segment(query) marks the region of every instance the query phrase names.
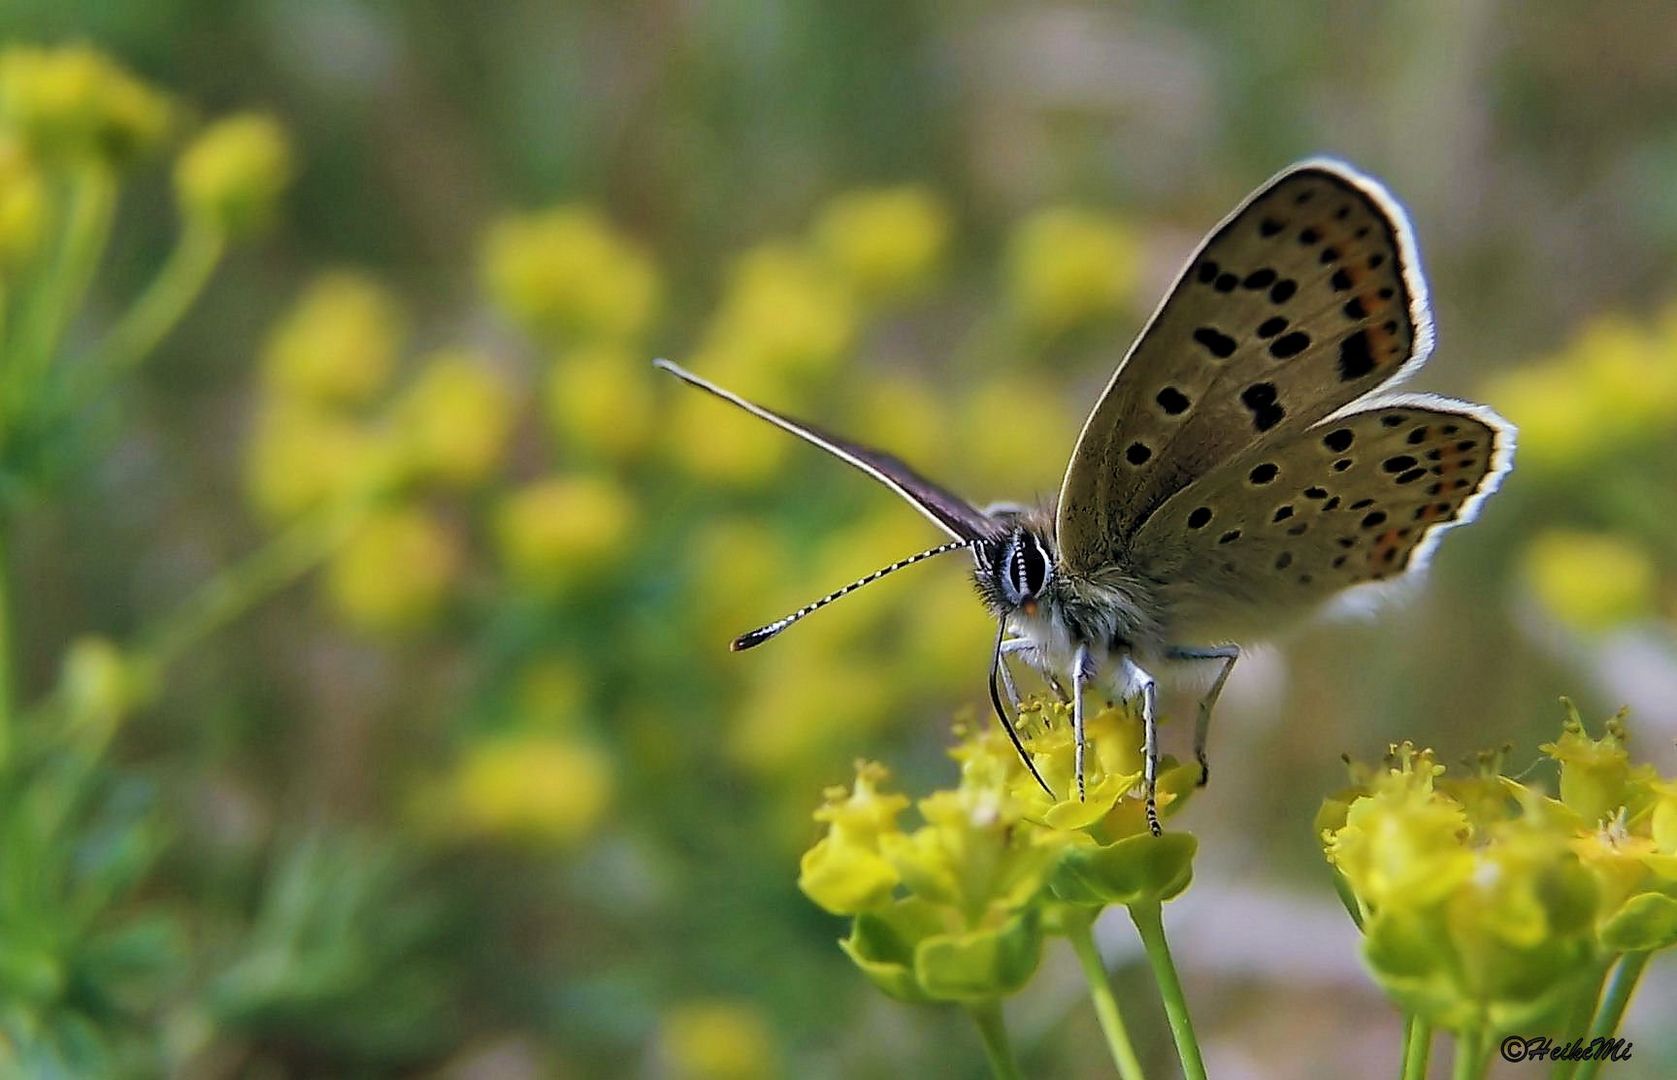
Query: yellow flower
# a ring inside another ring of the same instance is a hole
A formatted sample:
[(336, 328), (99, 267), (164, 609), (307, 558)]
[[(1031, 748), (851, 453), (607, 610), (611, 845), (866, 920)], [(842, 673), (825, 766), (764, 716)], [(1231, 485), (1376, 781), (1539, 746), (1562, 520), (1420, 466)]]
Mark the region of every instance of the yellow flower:
[(22, 265), (38, 250), (46, 218), (46, 200), (44, 180), (18, 143), (0, 136), (0, 272)]
[(951, 223), (947, 207), (929, 191), (915, 185), (842, 194), (826, 206), (814, 228), (817, 246), (860, 296), (871, 298), (890, 298), (921, 288), (933, 272), (946, 249)]
[(685, 391), (673, 403), (664, 449), (673, 464), (707, 483), (718, 483), (744, 489), (759, 488), (781, 472), (794, 437), (760, 420), (727, 407), (708, 395)]
[(617, 232), (597, 209), (572, 204), (533, 214), (506, 218), (492, 227), (483, 245), (483, 272), (490, 292), (505, 311), (536, 334), (571, 334), (587, 340), (627, 341), (644, 332), (656, 311), (660, 290), (656, 268), (644, 251)]
[(150, 695), (153, 685), (152, 671), (105, 638), (85, 636), (73, 641), (63, 659), (60, 688), (71, 722), (92, 732), (95, 738), (103, 739), (129, 711)]
[(1590, 395), (1600, 413), (1614, 418), (1614, 437), (1621, 440), (1628, 434), (1665, 429), (1677, 416), (1677, 358), (1669, 350), (1669, 345), (1646, 327), (1623, 316), (1611, 315), (1599, 318), (1585, 328), (1567, 352), (1577, 376), (1580, 391)]
[(659, 1039), (659, 1049), (672, 1077), (682, 1080), (761, 1080), (783, 1074), (771, 1027), (756, 1009), (743, 1003), (720, 1001), (689, 1001), (675, 1006), (663, 1017)]
[(570, 739), (549, 735), (517, 735), (497, 738), (473, 747), (460, 764), (453, 783), (454, 802), (459, 811), (459, 823), (469, 831), (561, 847), (572, 847), (593, 834), (611, 805), (616, 781), (611, 762), (603, 753)]
[(395, 299), (382, 285), (359, 273), (340, 271), (323, 274), (312, 283), (272, 331), (262, 360), (268, 385), (279, 392), (325, 403), (356, 404), (365, 403), (384, 388), (394, 368), (403, 337), (403, 315)]
[(379, 634), (410, 630), (429, 621), (443, 604), (460, 571), (461, 555), (456, 540), (441, 524), (420, 509), (385, 509), (369, 516), (331, 560), (328, 567), (328, 588), (338, 609), (353, 626)]
[(243, 114), (224, 119), (210, 126), (182, 152), (174, 170), (177, 193), (185, 213), (208, 220), (217, 228), (232, 235), (244, 235), (266, 224), (294, 172), (291, 148), (285, 129), (272, 117), (259, 114)]
[(881, 792), (890, 775), (882, 765), (858, 761), (853, 788), (833, 787), (824, 792), (825, 802), (814, 814), (816, 820), (829, 826), (827, 834), (805, 853), (800, 862), (799, 888), (823, 909), (835, 914), (851, 914), (887, 903), (900, 879), (896, 869), (880, 852), (880, 837), (898, 832), (896, 817), (910, 805), (906, 796)]
[(637, 456), (652, 439), (657, 421), (653, 379), (656, 375), (644, 356), (622, 346), (593, 343), (561, 354), (549, 373), (545, 400), (549, 421), (564, 445), (610, 461), (627, 461)]
[(532, 484), (507, 496), (497, 511), (496, 528), (502, 559), (510, 574), (524, 584), (542, 588), (560, 589), (588, 584), (609, 573), (622, 561), (636, 514), (635, 506), (621, 488), (604, 478), (575, 476), (549, 479)]
[(1344, 825), (1324, 839), (1327, 858), (1346, 879), (1365, 908), (1377, 911), (1389, 905), (1416, 907), (1430, 904), (1454, 889), (1473, 872), (1472, 856), (1462, 843), (1470, 830), (1467, 816), (1459, 803), (1434, 790), (1434, 780), (1443, 770), (1427, 751), (1417, 752), (1407, 744), (1392, 748), (1396, 766), (1374, 778), (1372, 790), (1349, 804)]
[[(767, 527), (760, 519), (717, 519), (704, 524), (685, 546), (683, 579), (689, 591), (692, 623), (701, 641), (719, 646), (741, 633), (782, 614), (778, 609), (770, 610), (775, 601), (786, 598), (792, 555), (783, 532)], [(803, 599), (790, 599), (793, 605), (804, 603)], [(718, 648), (717, 657), (726, 655)]]
[(90, 158), (115, 165), (124, 164), (161, 142), (170, 124), (170, 107), (163, 96), (87, 45), (72, 45), (58, 48), (12, 47), (0, 54), (0, 125), (18, 132), (30, 149), (43, 159)]
[(733, 267), (725, 296), (710, 328), (707, 351), (736, 354), (746, 362), (772, 369), (789, 369), (800, 373), (828, 371), (853, 342), (857, 329), (857, 315), (850, 291), (817, 259), (800, 249), (780, 244), (764, 244), (744, 254)]
[(1524, 556), (1525, 577), (1546, 609), (1567, 625), (1582, 631), (1599, 631), (1652, 614), (1658, 583), (1654, 562), (1642, 547), (1617, 536), (1550, 529), (1537, 536)]
[(836, 747), (851, 752), (863, 744), (867, 733), (878, 730), (888, 719), (892, 693), (877, 677), (873, 665), (840, 655), (819, 654), (807, 649), (765, 651), (756, 661), (752, 692), (742, 707), (735, 712), (727, 737), (731, 758), (765, 777), (785, 777), (812, 763), (827, 760)]
[(283, 399), (266, 403), (259, 414), (247, 454), (247, 487), (257, 508), (273, 519), (287, 519), (326, 503), (370, 490), (377, 484), (389, 452), (377, 435), (354, 420), (326, 411), (310, 402)]
[(1559, 739), (1538, 748), (1560, 765), (1560, 800), (1589, 828), (1594, 828), (1627, 809), (1638, 818), (1653, 804), (1656, 775), (1651, 766), (1630, 763), (1623, 711), (1606, 721), (1601, 739), (1590, 738), (1574, 705), (1563, 698), (1566, 714)]
[(1034, 492), (1057, 493), (1061, 463), (1069, 458), (1080, 428), (1080, 420), (1069, 413), (1059, 396), (1045, 391), (1040, 382), (1018, 375), (982, 380), (964, 398), (956, 431), (963, 470), (989, 486), (988, 493), (974, 492), (970, 496), (981, 505), (990, 497), (1027, 498)]
[(502, 461), (513, 421), (514, 402), (510, 389), (490, 370), (487, 358), (469, 351), (453, 350), (434, 354), (425, 361), (416, 379), (395, 402), (393, 414), (396, 435), (411, 468), (421, 477), (461, 487), (484, 481)]
[(1021, 223), (1012, 238), (1008, 259), (1009, 287), (1012, 303), (1026, 324), (1040, 331), (1053, 333), (1119, 310), (1127, 301), (1138, 277), (1139, 247), (1130, 230), (1110, 214), (1065, 207), (1041, 210)]
[(1614, 438), (1615, 425), (1599, 410), (1596, 398), (1579, 385), (1577, 376), (1570, 368), (1548, 362), (1505, 374), (1487, 384), (1484, 394), (1488, 401), (1520, 428), (1519, 449), (1521, 468), (1543, 471), (1570, 470), (1585, 466)]

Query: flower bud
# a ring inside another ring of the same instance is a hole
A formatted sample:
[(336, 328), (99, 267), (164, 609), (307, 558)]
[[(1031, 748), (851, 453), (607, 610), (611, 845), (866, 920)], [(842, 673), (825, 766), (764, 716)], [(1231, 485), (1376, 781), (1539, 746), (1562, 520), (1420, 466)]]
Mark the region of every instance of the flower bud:
[(181, 154), (175, 168), (176, 189), (184, 214), (201, 218), (231, 236), (243, 236), (267, 224), (294, 171), (291, 146), (283, 128), (273, 117), (257, 114), (244, 114), (220, 120), (205, 130)]

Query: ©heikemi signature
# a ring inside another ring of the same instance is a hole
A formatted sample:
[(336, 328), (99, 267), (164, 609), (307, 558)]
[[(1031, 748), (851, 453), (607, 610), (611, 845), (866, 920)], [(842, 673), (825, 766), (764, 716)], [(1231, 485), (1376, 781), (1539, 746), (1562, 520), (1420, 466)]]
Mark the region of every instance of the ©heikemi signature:
[(1500, 1043), (1500, 1054), (1505, 1061), (1514, 1062), (1530, 1060), (1567, 1061), (1598, 1060), (1611, 1061), (1629, 1060), (1632, 1056), (1632, 1044), (1628, 1039), (1598, 1037), (1587, 1041), (1580, 1037), (1565, 1043), (1556, 1043), (1547, 1036), (1528, 1037), (1510, 1034)]

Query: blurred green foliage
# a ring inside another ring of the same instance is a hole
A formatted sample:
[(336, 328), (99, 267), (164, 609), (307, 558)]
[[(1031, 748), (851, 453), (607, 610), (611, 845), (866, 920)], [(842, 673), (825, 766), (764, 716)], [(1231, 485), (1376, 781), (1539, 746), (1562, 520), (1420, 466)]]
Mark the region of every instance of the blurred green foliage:
[[(1085, 408), (1194, 240), (1248, 189), (1291, 159), (1325, 149), (1384, 176), (1413, 209), (1439, 307), (1441, 346), (1425, 385), (1485, 398), (1525, 428), (1519, 467), (1482, 522), (1451, 537), (1424, 592), (1369, 624), (1312, 629), (1236, 672), (1211, 749), (1226, 765), (1185, 816), (1202, 842), (1199, 889), (1240, 913), (1243, 894), (1206, 868), (1262, 866), (1265, 887), (1317, 894), (1327, 885), (1310, 819), (1341, 753), (1409, 738), (1453, 756), (1490, 742), (1535, 743), (1554, 695), (1569, 688), (1599, 713), (1629, 698), (1668, 775), (1673, 606), (1669, 468), (1677, 456), (1672, 259), (1677, 233), (1677, 82), (1667, 54), (1677, 17), (1657, 7), (1083, 5), (711, 4), (77, 3), (19, 0), (0, 14), (7, 49), (90, 43), (56, 76), (35, 57), (0, 74), (0, 279), (7, 293), (0, 470), (10, 658), (0, 812), (0, 1039), (35, 1074), (376, 1075), (422, 1071), (726, 1076), (968, 1074), (982, 1063), (959, 1015), (882, 1013), (794, 881), (821, 792), (862, 756), (889, 762), (911, 791), (934, 786), (951, 713), (979, 702), (988, 632), (959, 572), (933, 564), (849, 598), (758, 655), (729, 656), (730, 636), (930, 541), (925, 525), (864, 479), (710, 401), (656, 381), (647, 361), (666, 354), (742, 392), (892, 450), (979, 501), (1052, 492)], [(1197, 1011), (1207, 1055), (1249, 1062), (1389, 1014), (1380, 998), (1288, 968)], [(1095, 1020), (1082, 1000), (1036, 1022), (1022, 1053), (1029, 1068), (1073, 1074), (1103, 1067)], [(1663, 1075), (1677, 1051), (1650, 1034), (1619, 1075)], [(1320, 1049), (1327, 1072), (1367, 1067), (1350, 1040)], [(1166, 1061), (1161, 1024), (1134, 1023), (1144, 1060)]]

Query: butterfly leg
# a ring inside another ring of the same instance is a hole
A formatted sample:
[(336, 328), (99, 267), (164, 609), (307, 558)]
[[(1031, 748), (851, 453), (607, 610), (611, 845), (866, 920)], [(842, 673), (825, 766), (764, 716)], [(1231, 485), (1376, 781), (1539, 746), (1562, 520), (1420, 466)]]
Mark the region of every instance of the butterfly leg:
[(1173, 647), (1167, 653), (1168, 658), (1180, 660), (1212, 660), (1221, 662), (1220, 669), (1209, 689), (1199, 702), (1196, 720), (1194, 749), (1200, 769), (1199, 786), (1205, 786), (1209, 778), (1209, 767), (1206, 747), (1211, 714), (1240, 653), (1238, 646), (1226, 645), (1211, 648)]
[(1003, 658), (999, 665), (1000, 680), (1004, 691), (1016, 715), (1021, 707), (1021, 700), (1010, 667), (1005, 658), (1008, 654), (1020, 652), (1030, 647), (1030, 642), (1026, 639), (1009, 639), (1002, 642), (1001, 651)]
[(1084, 801), (1086, 792), (1084, 766), (1085, 756), (1085, 732), (1083, 690), (1085, 682), (1089, 678), (1091, 663), (1090, 652), (1087, 644), (1079, 644), (1074, 658), (1072, 674), (1073, 686), (1072, 692), (1075, 769), (1079, 802)]
[(1130, 685), (1137, 688), (1141, 697), (1144, 732), (1144, 781), (1145, 809), (1148, 826), (1154, 836), (1162, 835), (1162, 830), (1157, 813), (1156, 790), (1158, 762), (1156, 680), (1130, 657), (1125, 656), (1125, 669)]
[[(1022, 637), (1005, 639), (1002, 645), (1003, 655), (1019, 654), (1047, 683), (1062, 703), (1069, 704), (1073, 699), (1055, 673), (1044, 664), (1037, 646), (1031, 639)], [(1010, 688), (1009, 693), (1015, 695), (1015, 705), (1017, 705), (1016, 691)], [(1008, 681), (1009, 675), (1004, 673), (1004, 682)]]

